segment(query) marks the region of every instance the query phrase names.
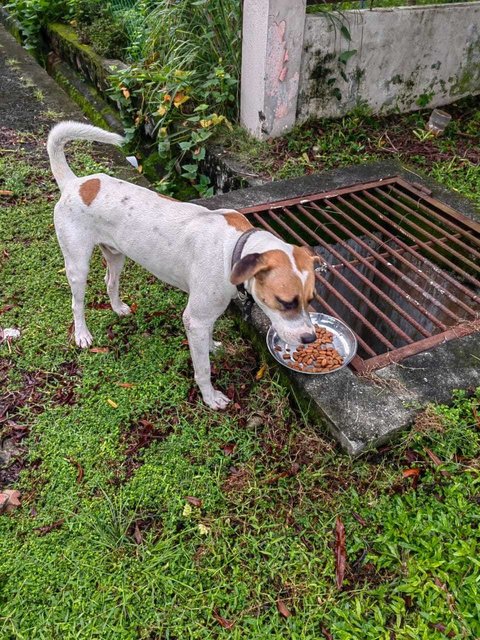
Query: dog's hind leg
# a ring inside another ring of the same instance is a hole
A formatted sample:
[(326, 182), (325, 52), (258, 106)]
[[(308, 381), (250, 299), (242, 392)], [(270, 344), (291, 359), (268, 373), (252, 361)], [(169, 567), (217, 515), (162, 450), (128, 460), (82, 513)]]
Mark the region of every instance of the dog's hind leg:
[(130, 307), (126, 304), (122, 302), (119, 296), (119, 282), (120, 276), (125, 260), (125, 255), (120, 252), (117, 252), (104, 245), (99, 245), (103, 255), (107, 263), (107, 271), (105, 277), (105, 281), (111, 305), (114, 312), (121, 316), (129, 315), (131, 311)]
[(57, 231), (58, 238), (64, 256), (66, 273), (72, 292), (72, 307), (74, 319), (75, 341), (77, 345), (82, 348), (86, 348), (92, 344), (92, 336), (87, 327), (85, 319), (84, 302), (85, 292), (89, 267), (89, 263), (93, 248), (93, 244), (89, 246), (87, 243), (69, 242), (64, 235)]

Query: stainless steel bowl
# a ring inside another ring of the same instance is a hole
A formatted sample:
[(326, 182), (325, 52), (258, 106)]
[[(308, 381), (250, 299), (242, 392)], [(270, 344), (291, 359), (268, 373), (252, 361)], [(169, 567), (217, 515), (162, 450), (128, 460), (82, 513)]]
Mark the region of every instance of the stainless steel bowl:
[(279, 363), (287, 368), (302, 374), (315, 375), (323, 375), (329, 373), (334, 373), (348, 365), (356, 353), (357, 349), (357, 340), (352, 330), (342, 321), (334, 317), (325, 314), (314, 312), (309, 313), (313, 323), (314, 324), (326, 329), (333, 334), (333, 338), (332, 342), (334, 347), (343, 358), (342, 364), (332, 371), (318, 372), (313, 372), (305, 370), (300, 371), (292, 367), (293, 362), (290, 360), (285, 360), (283, 356), (288, 348), (291, 353), (295, 350), (298, 345), (290, 345), (282, 340), (271, 325), (266, 337), (267, 346), (271, 354)]

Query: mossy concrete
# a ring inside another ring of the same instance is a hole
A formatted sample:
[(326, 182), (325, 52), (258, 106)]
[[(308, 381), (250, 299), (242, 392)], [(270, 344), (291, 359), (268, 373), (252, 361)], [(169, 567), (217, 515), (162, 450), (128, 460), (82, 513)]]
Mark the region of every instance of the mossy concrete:
[[(404, 359), (401, 363), (389, 365), (367, 376), (359, 376), (347, 368), (326, 376), (307, 376), (279, 367), (284, 378), (289, 380), (296, 396), (315, 418), (319, 426), (327, 426), (346, 451), (355, 456), (369, 447), (380, 445), (411, 424), (418, 412), (429, 402), (449, 402), (453, 390), (471, 388), (480, 385), (480, 332), (471, 335), (444, 343), (435, 348)], [(432, 195), (469, 217), (478, 220), (479, 214), (471, 203), (458, 195), (447, 191), (430, 179), (422, 178), (406, 170), (398, 162), (382, 162), (355, 166), (297, 179), (276, 182), (196, 201), (212, 209), (223, 207), (235, 209), (332, 190), (359, 183), (397, 175), (411, 182), (420, 183), (432, 191)], [(257, 341), (267, 354), (265, 338), (269, 325), (268, 318), (254, 305), (250, 328), (255, 328), (259, 337)]]

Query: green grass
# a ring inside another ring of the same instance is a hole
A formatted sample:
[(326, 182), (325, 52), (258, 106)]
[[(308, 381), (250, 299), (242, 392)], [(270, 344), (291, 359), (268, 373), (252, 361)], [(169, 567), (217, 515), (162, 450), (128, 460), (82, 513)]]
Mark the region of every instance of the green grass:
[[(224, 413), (213, 413), (194, 398), (191, 366), (180, 316), (186, 296), (157, 282), (130, 262), (122, 278), (123, 299), (138, 306), (135, 315), (121, 319), (100, 306), (107, 301), (100, 255), (94, 256), (87, 295), (87, 319), (97, 346), (109, 347), (108, 353), (80, 352), (69, 342), (70, 295), (52, 225), (52, 207), (57, 193), (43, 161), (30, 150), (3, 156), (0, 176), (15, 194), (0, 211), (1, 306), (13, 305), (0, 316), (2, 326), (19, 326), (23, 337), (10, 347), (0, 346), (0, 371), (9, 373), (0, 392), (0, 406), (33, 377), (40, 381), (19, 410), (9, 416), (16, 424), (29, 425), (25, 468), (16, 484), (22, 492), (22, 507), (10, 516), (0, 515), (0, 638), (7, 640), (128, 640), (231, 639), (316, 640), (331, 633), (335, 640), (474, 638), (480, 636), (479, 557), (480, 432), (478, 418), (480, 395), (457, 394), (452, 406), (431, 408), (412, 432), (383, 453), (373, 452), (355, 461), (340, 453), (326, 435), (297, 411), (272, 369), (258, 380), (254, 379), (262, 360), (239, 335), (235, 319), (228, 314), (220, 323), (216, 337), (224, 341), (225, 351), (215, 358), (216, 385), (236, 392), (235, 406)], [(337, 516), (345, 523), (348, 564), (343, 591), (335, 586), (334, 527)], [(401, 472), (410, 466), (421, 469), (417, 489)], [(149, 447), (137, 448), (150, 423), (155, 426)], [(77, 170), (90, 155), (83, 147), (77, 151)], [(281, 617), (276, 601), (282, 600), (293, 615)], [(230, 630), (222, 629), (218, 615), (234, 624)], [(431, 461), (427, 448), (442, 460), (440, 468)], [(187, 495), (202, 500), (200, 507), (189, 504)], [(65, 404), (61, 400), (69, 390), (74, 394)], [(98, 162), (88, 159), (88, 170)]]
[(267, 179), (287, 179), (339, 167), (372, 161), (398, 159), (410, 169), (429, 175), (450, 189), (470, 198), (480, 209), (480, 107), (476, 98), (469, 98), (443, 108), (452, 115), (452, 120), (442, 137), (426, 136), (425, 125), (432, 110), (378, 117), (363, 109), (341, 119), (312, 121), (296, 128), (286, 136), (267, 141), (254, 140), (244, 130), (238, 129), (224, 135), (221, 141), (230, 152), (252, 170)]

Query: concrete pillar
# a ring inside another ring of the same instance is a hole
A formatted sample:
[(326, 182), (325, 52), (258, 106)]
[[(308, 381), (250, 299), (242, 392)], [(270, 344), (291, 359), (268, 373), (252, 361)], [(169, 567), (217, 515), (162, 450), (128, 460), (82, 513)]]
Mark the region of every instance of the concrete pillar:
[(306, 9), (306, 0), (244, 0), (241, 87), (241, 123), (254, 137), (261, 138), (280, 136), (292, 128), (295, 124), (300, 70)]

